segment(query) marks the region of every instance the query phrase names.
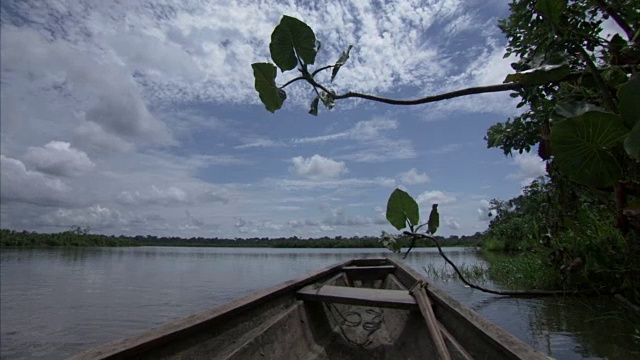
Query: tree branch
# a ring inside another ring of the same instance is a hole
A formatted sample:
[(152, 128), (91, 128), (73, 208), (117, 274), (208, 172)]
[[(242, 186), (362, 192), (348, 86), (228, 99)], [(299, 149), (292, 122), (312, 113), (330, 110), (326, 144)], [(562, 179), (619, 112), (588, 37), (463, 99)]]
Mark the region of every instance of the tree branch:
[(611, 111), (615, 113), (617, 109), (617, 107), (612, 94), (609, 90), (601, 76), (599, 71), (595, 64), (592, 60), (589, 55), (586, 51), (582, 46), (578, 45), (577, 48), (580, 55), (582, 57), (593, 76), (597, 86), (600, 88), (603, 97), (603, 101), (606, 107)]
[(630, 25), (629, 25), (615, 9), (604, 1), (600, 0), (594, 0), (597, 6), (604, 12), (611, 17), (626, 34), (629, 41), (632, 41), (634, 37), (634, 32)]
[(599, 294), (602, 293), (595, 290), (576, 290), (572, 291), (558, 290), (520, 290), (504, 291), (488, 289), (474, 284), (466, 280), (461, 272), (453, 262), (443, 252), (439, 243), (434, 237), (428, 235), (413, 233), (406, 231), (403, 234), (417, 238), (431, 239), (435, 243), (439, 253), (448, 264), (452, 266), (454, 270), (462, 282), (471, 288), (479, 290), (483, 292), (504, 296), (521, 297), (536, 297), (549, 296), (585, 294)]
[(371, 95), (354, 92), (348, 92), (344, 94), (332, 96), (334, 99), (359, 98), (380, 102), (393, 105), (416, 105), (423, 104), (445, 100), (463, 96), (485, 93), (499, 92), (520, 89), (527, 86), (517, 83), (508, 83), (506, 84), (502, 84), (486, 86), (468, 88), (445, 93), (412, 100), (400, 100), (392, 99)]
[[(305, 80), (305, 78), (304, 76), (300, 76), (290, 80), (286, 83), (284, 85), (280, 86), (280, 89), (282, 89), (291, 84), (299, 80)], [(322, 67), (312, 72), (311, 75), (312, 77), (316, 75), (320, 72), (327, 69), (332, 68), (335, 66), (333, 65), (328, 65), (323, 67)]]
[(291, 84), (299, 80), (302, 80), (306, 79), (302, 76), (300, 76), (290, 80), (283, 85), (279, 88), (282, 89)]

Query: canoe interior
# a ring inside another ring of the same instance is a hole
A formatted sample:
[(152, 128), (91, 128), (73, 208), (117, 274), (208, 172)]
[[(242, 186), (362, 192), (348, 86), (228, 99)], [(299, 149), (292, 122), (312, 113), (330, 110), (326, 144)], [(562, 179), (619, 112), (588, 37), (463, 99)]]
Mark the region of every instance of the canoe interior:
[[(418, 306), (408, 290), (422, 277), (409, 268), (388, 259), (356, 259), (339, 264), (302, 278), (290, 281), (203, 313), (185, 318), (149, 331), (136, 337), (119, 341), (79, 354), (75, 359), (310, 359), (437, 359), (435, 347)], [(427, 292), (448, 349), (453, 359), (545, 359), (541, 355), (436, 288), (428, 287)]]

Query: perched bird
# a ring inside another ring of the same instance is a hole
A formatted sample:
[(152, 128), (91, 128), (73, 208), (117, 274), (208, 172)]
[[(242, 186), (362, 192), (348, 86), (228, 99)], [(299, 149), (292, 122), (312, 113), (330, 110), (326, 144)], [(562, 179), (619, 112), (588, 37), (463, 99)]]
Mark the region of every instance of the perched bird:
[(430, 213), (427, 225), (428, 225), (428, 230), (427, 230), (429, 234), (434, 234), (437, 230), (439, 226), (439, 214), (437, 208), (438, 204), (433, 204), (432, 207), (431, 213)]

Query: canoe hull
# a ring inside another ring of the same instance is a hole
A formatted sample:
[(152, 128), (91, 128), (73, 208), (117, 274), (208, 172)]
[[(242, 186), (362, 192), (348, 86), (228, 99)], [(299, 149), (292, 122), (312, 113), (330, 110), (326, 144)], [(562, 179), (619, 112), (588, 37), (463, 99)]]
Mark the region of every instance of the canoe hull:
[[(77, 355), (73, 360), (98, 359), (377, 359), (410, 359), (435, 358), (435, 348), (417, 305), (403, 294), (419, 280), (427, 281), (421, 275), (405, 265), (388, 259), (354, 259), (321, 270), (303, 277), (283, 283), (205, 312), (172, 322), (129, 339), (120, 340)], [(546, 358), (503, 330), (453, 299), (443, 291), (430, 285), (426, 290), (451, 355), (455, 359), (481, 358), (494, 359), (542, 359)]]

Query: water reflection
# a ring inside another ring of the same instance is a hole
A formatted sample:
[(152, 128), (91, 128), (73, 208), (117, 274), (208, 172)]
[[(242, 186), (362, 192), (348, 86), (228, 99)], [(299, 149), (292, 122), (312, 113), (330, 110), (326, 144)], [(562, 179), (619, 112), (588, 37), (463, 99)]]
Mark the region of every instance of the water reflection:
[[(131, 335), (174, 319), (224, 303), (255, 290), (273, 285), (350, 258), (390, 256), (398, 259), (402, 257), (379, 249), (292, 249), (138, 247), (134, 248), (93, 248), (18, 250), (3, 250), (0, 256), (0, 310), (2, 314), (0, 352), (2, 358), (36, 358), (47, 359), (64, 358), (92, 346)], [(613, 316), (597, 319), (617, 307), (606, 299), (596, 301), (568, 299), (501, 299), (464, 287), (458, 280), (437, 283), (460, 301), (465, 303), (538, 349), (559, 358), (605, 357), (622, 358), (633, 355), (637, 345), (633, 342), (631, 321)], [(441, 268), (446, 265), (434, 249), (417, 249), (404, 261), (419, 271), (428, 264)], [(471, 265), (482, 262), (472, 250), (454, 248), (445, 250), (456, 263)]]

